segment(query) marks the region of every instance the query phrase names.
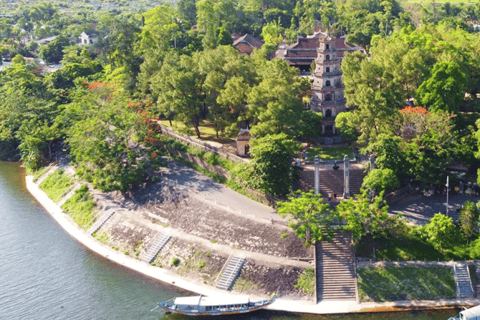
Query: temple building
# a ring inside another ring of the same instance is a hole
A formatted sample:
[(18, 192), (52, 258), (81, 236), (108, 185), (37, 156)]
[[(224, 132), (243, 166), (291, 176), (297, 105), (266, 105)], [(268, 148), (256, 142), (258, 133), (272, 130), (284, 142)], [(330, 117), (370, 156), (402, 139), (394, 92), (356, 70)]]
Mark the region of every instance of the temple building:
[[(296, 42), (292, 44), (288, 44), (284, 41), (279, 45), (275, 54), (275, 57), (285, 60), (292, 66), (295, 66), (303, 72), (309, 72), (311, 64), (317, 57), (317, 50), (321, 41), (329, 35), (322, 32), (317, 32), (312, 35), (304, 37), (298, 37)], [(353, 52), (361, 48), (347, 43), (346, 44), (344, 36), (339, 38), (334, 38), (334, 47), (337, 51), (337, 57), (343, 58), (345, 52)]]

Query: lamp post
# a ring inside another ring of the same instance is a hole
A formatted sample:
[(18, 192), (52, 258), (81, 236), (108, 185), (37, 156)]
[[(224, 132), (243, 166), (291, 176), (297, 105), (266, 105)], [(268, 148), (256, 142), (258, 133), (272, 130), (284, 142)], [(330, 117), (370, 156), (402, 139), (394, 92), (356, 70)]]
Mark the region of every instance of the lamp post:
[(320, 178), (319, 173), (319, 168), (320, 162), (319, 157), (317, 154), (314, 158), (315, 173), (314, 180), (314, 191), (315, 195), (318, 195), (319, 193)]
[(449, 187), (449, 176), (447, 176), (446, 188), (447, 193), (446, 198), (446, 215), (448, 218), (449, 210), (448, 203)]

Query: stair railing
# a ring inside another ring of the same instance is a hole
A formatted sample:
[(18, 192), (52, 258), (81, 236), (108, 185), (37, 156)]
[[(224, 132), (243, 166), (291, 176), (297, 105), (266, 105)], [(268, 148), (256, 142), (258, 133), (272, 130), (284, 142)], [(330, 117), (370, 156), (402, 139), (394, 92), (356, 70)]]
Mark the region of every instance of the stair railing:
[(232, 252), (226, 262), (217, 276), (217, 277), (214, 282), (215, 284), (222, 273), (223, 271), (230, 261), (231, 258), (233, 254), (233, 252)]
[(468, 275), (469, 282), (472, 294), (473, 296), (474, 294), (473, 287), (470, 274), (467, 261), (465, 259), (465, 263)]

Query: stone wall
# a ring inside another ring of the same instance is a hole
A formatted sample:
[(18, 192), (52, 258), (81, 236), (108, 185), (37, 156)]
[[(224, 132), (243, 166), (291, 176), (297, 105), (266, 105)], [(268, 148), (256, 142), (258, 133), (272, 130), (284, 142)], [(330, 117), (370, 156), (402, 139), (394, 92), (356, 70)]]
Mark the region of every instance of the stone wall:
[(158, 122), (159, 125), (162, 131), (162, 134), (167, 135), (183, 143), (196, 147), (200, 148), (206, 151), (212, 152), (220, 155), (234, 162), (248, 162), (248, 160), (240, 157), (237, 155), (220, 149), (207, 143), (198, 140), (191, 137), (179, 134), (175, 132), (170, 128), (163, 125)]

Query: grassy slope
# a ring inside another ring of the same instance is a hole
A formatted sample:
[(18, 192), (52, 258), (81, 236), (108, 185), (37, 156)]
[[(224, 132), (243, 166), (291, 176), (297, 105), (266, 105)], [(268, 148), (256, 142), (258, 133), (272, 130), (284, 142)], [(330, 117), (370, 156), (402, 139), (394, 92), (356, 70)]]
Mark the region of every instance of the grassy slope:
[(95, 215), (98, 209), (95, 207), (95, 203), (86, 186), (82, 186), (82, 187), (76, 190), (74, 195), (69, 199), (65, 203), (62, 207), (63, 210), (67, 212), (78, 225), (84, 229), (87, 229), (93, 224)]
[(39, 186), (48, 196), (52, 200), (56, 203), (60, 201), (65, 192), (74, 182), (74, 178), (68, 175), (64, 174), (63, 170), (57, 169), (54, 173), (50, 174)]
[(423, 300), (454, 299), (456, 295), (453, 271), (452, 267), (446, 267), (437, 266), (433, 267), (394, 267), (364, 268), (358, 269), (359, 280), (358, 282), (359, 294), (361, 301), (370, 301), (372, 300), (377, 302), (414, 299)]

